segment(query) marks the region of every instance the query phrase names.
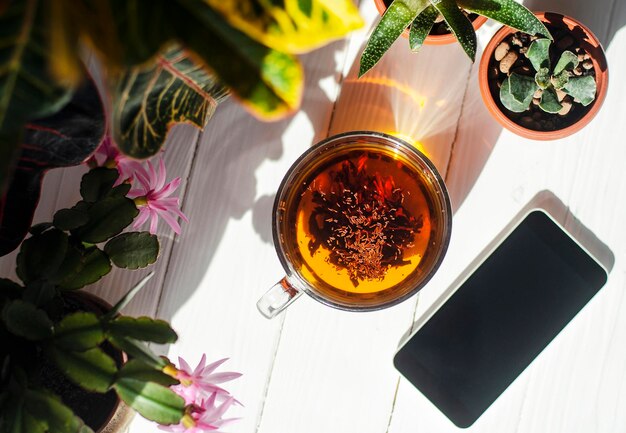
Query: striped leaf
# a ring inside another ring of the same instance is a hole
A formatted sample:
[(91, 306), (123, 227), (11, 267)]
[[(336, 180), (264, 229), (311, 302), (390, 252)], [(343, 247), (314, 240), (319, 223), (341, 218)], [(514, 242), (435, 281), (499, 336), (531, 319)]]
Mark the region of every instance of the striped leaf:
[(224, 87), (215, 76), (207, 71), (191, 58), (188, 53), (179, 47), (175, 47), (163, 52), (149, 68), (132, 68), (121, 77), (115, 92), (115, 104), (113, 114), (113, 130), (117, 144), (123, 152), (137, 158), (147, 158), (157, 153), (164, 144), (169, 129), (176, 123), (188, 122), (202, 129), (213, 114), (218, 103), (227, 93)]
[(411, 50), (415, 52), (419, 50), (423, 44), (426, 38), (429, 34), (439, 13), (434, 6), (430, 5), (421, 13), (417, 16), (411, 25), (409, 40)]
[(0, 81), (0, 194), (4, 193), (6, 184), (13, 171), (13, 166), (19, 154), (19, 146), (25, 123), (31, 120), (48, 115), (57, 111), (69, 100), (71, 93), (68, 89), (56, 83), (49, 74), (47, 66), (48, 62), (45, 27), (43, 23), (44, 13), (41, 1), (37, 0), (11, 1), (0, 17)]
[(470, 20), (460, 10), (456, 0), (432, 0), (433, 5), (443, 16), (447, 24), (470, 59), (474, 62), (477, 44), (475, 31)]

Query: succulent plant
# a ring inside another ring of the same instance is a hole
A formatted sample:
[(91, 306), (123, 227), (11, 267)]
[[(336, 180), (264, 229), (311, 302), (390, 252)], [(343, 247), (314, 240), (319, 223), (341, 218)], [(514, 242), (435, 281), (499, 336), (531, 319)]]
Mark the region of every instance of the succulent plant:
[(539, 107), (545, 112), (567, 114), (571, 108), (571, 102), (562, 103), (564, 95), (570, 95), (574, 101), (586, 106), (594, 101), (596, 93), (596, 84), (594, 76), (576, 76), (574, 72), (580, 61), (578, 55), (570, 51), (564, 51), (553, 68), (550, 59), (550, 49), (551, 41), (547, 39), (536, 39), (530, 45), (526, 54), (536, 72), (534, 77), (512, 73), (504, 80), (500, 89), (500, 100), (507, 109), (514, 112), (523, 112), (528, 110), (534, 98), (540, 98)]
[(551, 39), (551, 35), (541, 21), (529, 10), (514, 0), (394, 0), (388, 8), (371, 35), (361, 57), (360, 64), (359, 77), (363, 75), (375, 66), (396, 39), (410, 26), (409, 44), (412, 51), (418, 51), (431, 30), (438, 16), (442, 16), (450, 30), (455, 36), (470, 59), (474, 62), (476, 51), (476, 34), (471, 22), (462, 10), (490, 18), (523, 32), (533, 35), (541, 35)]

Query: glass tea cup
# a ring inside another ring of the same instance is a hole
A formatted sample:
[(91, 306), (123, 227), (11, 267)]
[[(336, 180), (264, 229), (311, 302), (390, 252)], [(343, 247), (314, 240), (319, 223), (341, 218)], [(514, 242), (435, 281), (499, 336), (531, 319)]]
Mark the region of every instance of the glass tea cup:
[(287, 274), (256, 303), (259, 310), (267, 319), (276, 316), (303, 293), (328, 306), (349, 311), (372, 311), (395, 305), (417, 293), (430, 279), (440, 265), (449, 244), (452, 219), (449, 197), (442, 178), (426, 156), (402, 139), (379, 132), (357, 131), (332, 136), (307, 150), (291, 167), (279, 187), (273, 209), (273, 238), (277, 254)]

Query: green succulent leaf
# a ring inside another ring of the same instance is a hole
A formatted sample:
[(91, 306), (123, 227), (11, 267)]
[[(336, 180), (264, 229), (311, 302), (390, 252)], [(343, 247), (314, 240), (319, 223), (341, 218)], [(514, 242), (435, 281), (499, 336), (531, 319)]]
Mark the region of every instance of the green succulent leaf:
[(510, 27), (531, 35), (541, 35), (552, 40), (552, 37), (543, 23), (528, 9), (514, 0), (457, 0), (458, 5), (466, 10), (492, 19)]
[(416, 17), (430, 5), (429, 0), (394, 0), (385, 13), (371, 35), (361, 56), (360, 61), (359, 77), (363, 76), (367, 72), (374, 67), (393, 43), (415, 19)]
[(75, 229), (85, 224), (88, 220), (88, 214), (84, 212), (77, 209), (61, 209), (55, 213), (53, 220), (54, 226), (61, 230), (67, 231)]
[(147, 364), (154, 368), (161, 369), (167, 365), (167, 362), (153, 353), (146, 344), (140, 342), (134, 339), (126, 337), (122, 335), (113, 335), (112, 333), (107, 338), (115, 347), (125, 352), (130, 356)]
[(167, 386), (178, 384), (179, 381), (157, 369), (139, 360), (133, 359), (124, 364), (124, 365), (118, 373), (118, 377), (133, 379), (146, 382), (152, 382)]
[(461, 12), (456, 0), (430, 0), (435, 7), (443, 16), (450, 29), (457, 39), (461, 46), (472, 62), (475, 60), (477, 41), (476, 43), (476, 34), (471, 22), (466, 15)]
[(413, 21), (410, 28), (409, 41), (411, 50), (416, 52), (420, 49), (430, 32), (439, 13), (437, 9), (434, 6), (430, 5), (419, 14)]
[(110, 192), (119, 176), (118, 170), (113, 168), (98, 167), (91, 170), (82, 177), (80, 189), (81, 195), (86, 202), (93, 203), (107, 196)]
[(580, 102), (583, 106), (587, 106), (593, 102), (596, 96), (596, 82), (593, 76), (586, 76), (582, 77), (574, 77), (570, 78), (567, 84), (562, 89), (576, 100)]
[(511, 76), (504, 80), (500, 89), (500, 99), (505, 108), (513, 112), (523, 112), (528, 109), (532, 100), (532, 95), (534, 92), (530, 94), (530, 98), (526, 97), (522, 102), (518, 101), (512, 94), (511, 89), (517, 87), (518, 85), (522, 87), (527, 87), (527, 83), (522, 82), (527, 78), (530, 78), (534, 85), (534, 80), (530, 77), (525, 77), (520, 79), (512, 77), (523, 77), (513, 73)]
[[(45, 425), (45, 432), (53, 433), (94, 433), (91, 429), (83, 423), (81, 419), (74, 415), (71, 409), (64, 405), (57, 396), (47, 392), (35, 390), (26, 390), (24, 397), (24, 411), (28, 416), (32, 418), (31, 426), (38, 425)], [(21, 433), (31, 433), (31, 430), (25, 430)]]
[(160, 344), (174, 343), (177, 339), (177, 335), (167, 322), (146, 317), (133, 318), (131, 317), (118, 317), (109, 322), (108, 327), (108, 331), (115, 336), (123, 336), (135, 339), (139, 341), (153, 342)]
[(18, 299), (8, 302), (4, 307), (2, 311), (2, 319), (8, 331), (15, 335), (34, 341), (46, 339), (52, 335), (53, 325), (46, 312), (38, 308), (32, 304)]
[(528, 106), (531, 102), (533, 98), (533, 94), (537, 91), (537, 85), (532, 77), (530, 77), (513, 73), (509, 78), (509, 92), (516, 101)]
[(0, 17), (0, 87), (0, 195), (4, 195), (6, 185), (13, 172), (14, 164), (19, 154), (19, 148), (25, 125), (28, 121), (54, 113), (70, 100), (71, 91), (53, 80), (47, 67), (49, 60), (47, 47), (47, 31), (46, 33), (44, 2), (35, 0), (9, 2), (4, 13)]
[(23, 292), (23, 300), (24, 300), (38, 307), (45, 306), (49, 301), (53, 299), (57, 292), (54, 284), (47, 280), (38, 280), (28, 284)]
[(559, 103), (557, 93), (551, 88), (547, 88), (542, 94), (541, 101), (539, 105), (542, 110), (548, 113), (552, 113), (553, 114), (557, 113), (562, 109), (562, 105)]
[[(72, 261), (75, 267), (70, 271), (65, 274), (63, 279), (59, 283), (59, 287), (63, 290), (76, 290), (93, 283), (97, 281), (105, 275), (109, 273), (112, 267), (109, 258), (104, 252), (97, 248), (81, 251), (75, 250), (78, 255), (78, 261)], [(74, 260), (75, 256), (70, 259)]]
[(550, 86), (551, 82), (551, 75), (549, 69), (544, 67), (545, 68), (540, 68), (537, 72), (535, 76), (535, 82), (541, 89), (545, 89)]
[(108, 391), (113, 383), (117, 370), (115, 361), (101, 349), (96, 347), (85, 351), (80, 352), (65, 350), (61, 350), (53, 347), (49, 349), (49, 354), (59, 369), (71, 380), (85, 389), (90, 391), (102, 393)]
[(143, 268), (155, 262), (159, 253), (159, 243), (157, 237), (147, 232), (127, 232), (119, 235), (108, 241), (104, 248), (104, 250), (114, 264), (120, 268), (135, 269)]
[(570, 71), (577, 67), (579, 62), (578, 60), (578, 56), (570, 51), (564, 51), (558, 61), (554, 69), (553, 74), (558, 76), (561, 72), (566, 71)]
[(39, 235), (33, 235), (22, 243), (17, 259), (17, 273), (21, 280), (26, 283), (42, 278), (50, 277), (55, 274), (63, 262), (68, 246), (68, 236), (63, 232), (56, 229), (51, 229)]
[(555, 89), (562, 89), (568, 82), (570, 78), (570, 72), (567, 70), (563, 70), (561, 73), (554, 75), (550, 78), (550, 82)]
[(193, 54), (192, 58), (200, 64), (211, 69), (242, 103), (256, 115), (269, 120), (282, 117), (294, 111), (299, 105), (302, 95), (304, 78), (302, 68), (296, 58), (289, 54), (269, 48), (229, 25), (213, 8), (208, 6), (204, 0), (180, 0), (187, 10), (176, 20), (177, 32), (186, 48)]
[(147, 283), (154, 275), (154, 272), (151, 272), (144, 277), (132, 288), (112, 307), (110, 311), (103, 316), (104, 320), (108, 321), (114, 318), (134, 297)]
[(43, 222), (34, 225), (30, 227), (29, 232), (34, 235), (40, 234), (49, 229), (53, 227), (53, 224), (49, 222)]
[(530, 44), (527, 52), (527, 56), (531, 62), (535, 70), (538, 71), (542, 68), (546, 68), (551, 69), (549, 52), (551, 40), (547, 39), (537, 39)]
[(114, 388), (121, 399), (144, 417), (163, 425), (177, 424), (184, 414), (185, 401), (181, 397), (168, 388), (157, 383), (144, 381), (126, 377), (120, 377), (114, 385)]
[(71, 233), (84, 242), (95, 243), (103, 242), (120, 233), (129, 225), (130, 225), (139, 212), (132, 199), (115, 195), (103, 198), (95, 203), (88, 211), (89, 219), (88, 223), (73, 231)]
[(227, 94), (227, 90), (214, 74), (209, 72), (180, 47), (172, 47), (162, 54), (148, 67), (137, 67), (124, 73), (117, 81), (113, 114), (113, 127), (117, 144), (123, 152), (137, 158), (145, 158), (155, 155), (164, 144), (169, 130), (175, 123), (188, 122), (202, 130), (213, 114), (218, 104)]
[(76, 312), (65, 317), (54, 327), (54, 344), (60, 348), (65, 350), (82, 351), (94, 348), (101, 344), (104, 340), (104, 332), (101, 324), (98, 318), (95, 314), (87, 312)]

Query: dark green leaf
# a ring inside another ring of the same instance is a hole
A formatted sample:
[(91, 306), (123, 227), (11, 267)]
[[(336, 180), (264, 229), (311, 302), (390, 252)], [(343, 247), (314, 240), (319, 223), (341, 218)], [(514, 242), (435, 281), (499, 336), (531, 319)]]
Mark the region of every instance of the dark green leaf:
[(141, 341), (152, 342), (160, 344), (173, 343), (178, 339), (177, 335), (167, 322), (146, 317), (133, 318), (131, 317), (118, 317), (111, 321), (108, 326), (109, 332), (115, 336), (123, 336), (135, 339)]
[(46, 424), (48, 433), (78, 433), (89, 432), (93, 433), (70, 409), (61, 402), (59, 398), (50, 393), (32, 390), (27, 390), (25, 394), (24, 403), (25, 410), (35, 419)]
[(126, 196), (129, 192), (131, 188), (131, 184), (125, 182), (113, 188), (110, 193), (111, 196), (115, 195)]
[(227, 94), (226, 88), (214, 75), (203, 68), (178, 46), (165, 51), (150, 67), (138, 68), (127, 71), (118, 81), (116, 88), (116, 102), (113, 113), (113, 120), (116, 141), (123, 152), (137, 158), (145, 158), (155, 155), (165, 143), (167, 133), (175, 123), (189, 122), (202, 130), (213, 114), (218, 104)]
[(54, 344), (62, 349), (78, 351), (82, 351), (96, 347), (104, 341), (104, 333), (101, 323), (95, 314), (86, 312), (77, 312), (63, 318), (54, 328)]
[(131, 338), (127, 338), (123, 336), (117, 336), (109, 335), (108, 340), (116, 347), (125, 352), (130, 356), (147, 364), (154, 368), (161, 369), (167, 365), (167, 362), (161, 358), (157, 356), (144, 344)]
[(537, 85), (532, 77), (525, 76), (513, 73), (509, 78), (509, 91), (510, 93), (516, 101), (528, 107), (532, 101), (534, 93), (538, 90)]
[(64, 290), (75, 290), (97, 281), (105, 275), (109, 273), (112, 267), (109, 258), (104, 252), (97, 248), (92, 248), (79, 253), (79, 260), (76, 267), (70, 272), (66, 274), (64, 278), (59, 283), (60, 288)]
[(81, 195), (86, 202), (93, 203), (105, 197), (110, 192), (119, 176), (118, 170), (113, 168), (98, 167), (91, 170), (82, 177), (80, 189)]
[(85, 351), (79, 352), (51, 348), (49, 351), (50, 355), (59, 369), (71, 380), (85, 389), (90, 391), (103, 393), (107, 391), (112, 384), (117, 371), (117, 368), (114, 360), (99, 348), (93, 348)]
[(53, 224), (48, 222), (43, 222), (34, 225), (30, 227), (29, 232), (34, 235), (40, 234), (49, 229), (53, 227)]
[(102, 317), (106, 320), (109, 320), (116, 316), (133, 298), (147, 283), (154, 275), (154, 272), (150, 272), (132, 288), (130, 289), (118, 303), (114, 305), (112, 309)]
[(543, 23), (528, 9), (514, 0), (457, 0), (459, 6), (468, 11), (487, 17), (518, 30), (531, 35), (541, 35), (551, 39), (553, 38)]
[(385, 13), (371, 35), (360, 59), (359, 78), (374, 67), (394, 42), (423, 10), (424, 11), (430, 4), (428, 0), (394, 0)]
[(44, 311), (27, 302), (20, 300), (15, 300), (6, 304), (2, 311), (2, 318), (9, 332), (29, 340), (41, 340), (51, 336), (53, 324)]
[(39, 307), (45, 306), (49, 301), (53, 299), (57, 292), (54, 284), (46, 280), (38, 280), (28, 284), (23, 292), (23, 299), (28, 302)]
[(563, 88), (563, 90), (577, 100), (584, 106), (586, 106), (593, 102), (596, 96), (596, 83), (594, 77), (590, 76), (583, 77), (574, 77), (570, 78), (567, 84)]
[(76, 209), (61, 209), (54, 214), (53, 223), (58, 229), (62, 230), (67, 231), (75, 229), (83, 225), (88, 221), (88, 217), (87, 213)]
[(144, 417), (148, 419), (164, 425), (177, 424), (183, 416), (185, 404), (184, 399), (166, 387), (152, 382), (147, 382), (129, 378), (121, 378), (116, 381), (114, 387), (120, 398)]
[(578, 60), (578, 56), (570, 51), (564, 51), (558, 61), (554, 69), (553, 74), (558, 75), (563, 71), (570, 71), (577, 67), (579, 62)]
[(471, 22), (465, 14), (460, 10), (456, 0), (431, 0), (436, 9), (442, 14), (449, 27), (472, 62), (475, 60), (476, 50), (476, 34)]
[(86, 79), (83, 84), (74, 94), (72, 100), (54, 115), (32, 121), (26, 125), (22, 142), (29, 146), (22, 146), (21, 153), (13, 177), (6, 194), (0, 201), (3, 211), (0, 217), (0, 255), (4, 255), (18, 247), (26, 235), (30, 227), (33, 215), (40, 197), (41, 185), (45, 173), (52, 168), (65, 167), (81, 164), (96, 148), (100, 142), (104, 131), (104, 113), (97, 89), (92, 79)]
[(41, 1), (31, 0), (29, 1), (13, 1), (8, 4), (7, 9), (0, 17), (0, 90), (0, 155), (0, 195), (4, 195), (8, 181), (11, 177), (14, 167), (13, 165), (19, 155), (18, 147), (21, 142), (23, 127), (28, 121), (54, 113), (67, 103), (71, 95), (70, 90), (57, 84), (51, 77), (47, 66), (49, 62), (46, 37), (45, 12)]
[(546, 89), (551, 84), (550, 79), (551, 77), (550, 72), (548, 68), (540, 68), (537, 72), (535, 76), (535, 83), (542, 89)]
[[(513, 77), (523, 77), (516, 74), (513, 74), (508, 78), (504, 80), (500, 89), (500, 99), (505, 108), (513, 112), (523, 112), (527, 110), (532, 100), (532, 93), (530, 94), (530, 98), (525, 100), (524, 102), (520, 102), (512, 95), (511, 90), (511, 81), (518, 83), (518, 78)], [(534, 80), (530, 77), (525, 77), (530, 79), (534, 84)], [(524, 78), (519, 79), (524, 81)]]
[(133, 359), (124, 364), (124, 365), (118, 373), (118, 377), (133, 379), (146, 382), (154, 382), (166, 386), (174, 385), (179, 383), (179, 381), (164, 373), (159, 369), (153, 367), (139, 360)]
[(122, 268), (135, 269), (143, 268), (155, 262), (159, 253), (159, 243), (157, 237), (147, 232), (130, 232), (121, 234), (112, 239), (105, 245), (104, 250), (115, 265)]
[(415, 52), (419, 50), (423, 44), (426, 38), (429, 34), (439, 13), (435, 7), (430, 5), (419, 14), (414, 20), (411, 25), (409, 39), (410, 46), (411, 50)]
[(47, 433), (48, 429), (47, 424), (44, 420), (37, 419), (27, 412), (24, 412), (22, 420), (22, 433)]
[(125, 197), (117, 196), (109, 196), (97, 202), (88, 210), (89, 218), (88, 223), (77, 229), (72, 232), (79, 239), (84, 242), (95, 243), (103, 242), (120, 233), (131, 223), (138, 213), (136, 206), (132, 200)]
[(559, 103), (558, 98), (553, 88), (547, 88), (542, 94), (540, 105), (539, 105), (542, 110), (548, 113), (558, 113), (562, 109), (562, 105)]
[(536, 71), (538, 71), (542, 68), (550, 69), (551, 68), (549, 52), (551, 41), (548, 39), (537, 39), (531, 43), (527, 52), (527, 56)]
[(23, 242), (17, 258), (17, 275), (26, 283), (41, 278), (46, 278), (52, 276), (60, 267), (64, 259), (68, 246), (68, 238), (66, 234), (59, 230), (55, 229), (51, 229), (39, 235), (32, 236)]

